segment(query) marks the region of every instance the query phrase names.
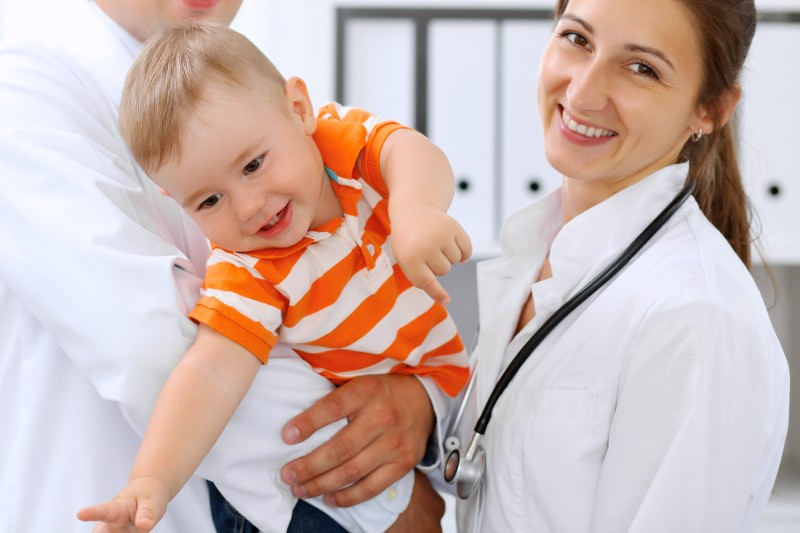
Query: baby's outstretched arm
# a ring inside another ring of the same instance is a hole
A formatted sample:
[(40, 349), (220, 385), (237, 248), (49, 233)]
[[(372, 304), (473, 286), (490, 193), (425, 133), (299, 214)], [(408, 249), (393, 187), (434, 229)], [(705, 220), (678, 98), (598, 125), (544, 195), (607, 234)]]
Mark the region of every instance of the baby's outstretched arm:
[(392, 246), (396, 259), (411, 282), (425, 291), (437, 302), (447, 303), (450, 298), (436, 278), (449, 272), (452, 265), (467, 260), (472, 253), (472, 245), (468, 235), (458, 222), (447, 214), (454, 195), (454, 178), (452, 169), (444, 153), (423, 135), (412, 130), (403, 129), (393, 132), (386, 140), (381, 152), (381, 171), (389, 191), (389, 214), (392, 230)]
[(105, 533), (136, 531), (150, 531), (163, 516), (168, 503), (189, 479), (218, 438), (249, 388), (262, 363), (245, 348), (204, 325), (200, 325), (195, 341), (168, 378), (162, 390), (131, 471), (129, 484), (110, 501), (81, 509), (78, 513), (79, 520), (103, 522), (94, 531)]

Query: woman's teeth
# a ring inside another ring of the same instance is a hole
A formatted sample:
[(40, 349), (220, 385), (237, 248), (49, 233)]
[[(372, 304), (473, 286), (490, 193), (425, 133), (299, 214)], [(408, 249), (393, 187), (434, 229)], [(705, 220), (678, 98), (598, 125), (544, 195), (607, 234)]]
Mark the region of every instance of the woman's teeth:
[(604, 137), (611, 137), (617, 135), (614, 131), (592, 127), (588, 127), (585, 125), (577, 123), (565, 110), (562, 110), (562, 119), (565, 125), (572, 131), (584, 136), (597, 138)]

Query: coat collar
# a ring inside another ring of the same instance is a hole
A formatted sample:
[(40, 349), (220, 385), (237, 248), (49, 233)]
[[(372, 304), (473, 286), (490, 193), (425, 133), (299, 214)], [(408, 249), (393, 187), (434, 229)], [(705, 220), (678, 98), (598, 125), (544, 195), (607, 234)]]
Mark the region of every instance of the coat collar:
[(144, 45), (129, 34), (106, 14), (92, 1), (83, 0), (71, 7), (64, 20), (54, 27), (48, 26), (48, 31), (32, 31), (26, 40), (42, 44), (46, 47), (59, 51), (80, 65), (90, 70), (94, 77), (99, 77), (112, 92), (117, 106), (129, 67)]
[[(503, 226), (500, 237), (502, 250), (502, 257), (479, 263), (477, 268), (480, 332), (478, 348), (481, 368), (477, 385), (479, 406), (487, 399), (501, 370), (508, 362), (505, 356), (514, 333), (520, 311), (528, 295), (532, 293), (537, 311), (536, 316), (520, 333), (520, 337), (529, 337), (564, 302), (612, 261), (675, 196), (685, 183), (689, 164), (683, 163), (666, 167), (582, 213), (562, 226), (561, 189), (554, 191), (539, 201), (511, 215)], [(549, 249), (553, 277), (540, 282), (535, 281)]]

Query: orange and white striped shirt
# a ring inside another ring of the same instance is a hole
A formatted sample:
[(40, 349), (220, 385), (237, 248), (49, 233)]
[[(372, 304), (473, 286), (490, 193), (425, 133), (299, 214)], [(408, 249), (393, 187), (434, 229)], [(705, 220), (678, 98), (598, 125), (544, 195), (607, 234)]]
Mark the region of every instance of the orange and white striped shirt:
[[(468, 379), (468, 365), (463, 343), (447, 310), (409, 282), (396, 261), (392, 251), (386, 187), (380, 172), (380, 150), (388, 135), (402, 126), (382, 120), (364, 111), (330, 104), (319, 110), (315, 138), (345, 216), (309, 230), (304, 238), (292, 247), (237, 253), (214, 247), (209, 261), (201, 298), (189, 317), (210, 327), (248, 349), (265, 364), (275, 343), (287, 343), (318, 372), (338, 385), (357, 375), (400, 373), (430, 376), (449, 396), (456, 396)], [(356, 162), (363, 150), (361, 173)]]

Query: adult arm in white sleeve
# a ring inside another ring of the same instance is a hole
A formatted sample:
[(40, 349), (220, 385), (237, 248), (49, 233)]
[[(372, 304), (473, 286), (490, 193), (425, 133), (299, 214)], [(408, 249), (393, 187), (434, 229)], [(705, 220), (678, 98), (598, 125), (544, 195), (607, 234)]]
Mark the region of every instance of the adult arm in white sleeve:
[(142, 433), (163, 380), (190, 343), (196, 329), (186, 316), (196, 297), (205, 258), (204, 241), (178, 210), (167, 202), (133, 164), (116, 127), (116, 110), (98, 81), (82, 72), (78, 66), (50, 56), (54, 52), (29, 46), (23, 49), (4, 51), (0, 71), (0, 177), (7, 192), (0, 200), (0, 272), (20, 301), (56, 339), (59, 345), (96, 387), (102, 398), (118, 403), (138, 432)]

